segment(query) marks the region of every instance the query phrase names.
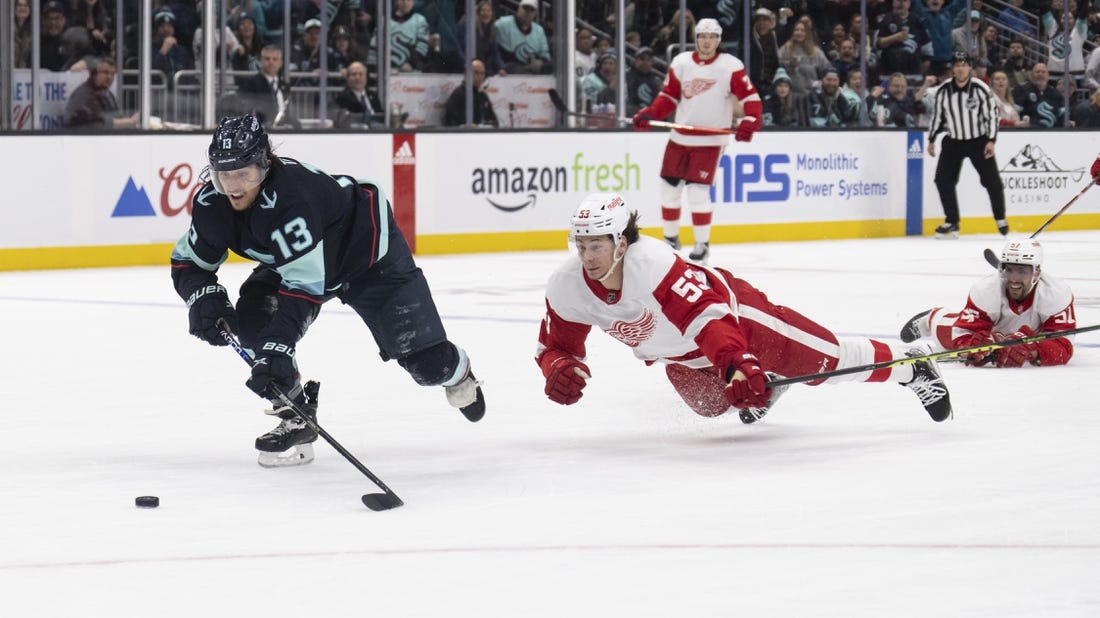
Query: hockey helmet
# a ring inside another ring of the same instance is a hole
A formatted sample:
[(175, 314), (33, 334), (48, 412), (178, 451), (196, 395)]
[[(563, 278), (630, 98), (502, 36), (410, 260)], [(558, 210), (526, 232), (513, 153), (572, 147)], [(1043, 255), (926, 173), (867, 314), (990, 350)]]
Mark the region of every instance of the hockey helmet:
[[(1031, 239), (1016, 241), (1008, 241), (1003, 248), (1001, 255), (1001, 275), (1007, 293), (1012, 296), (1018, 293), (1013, 291), (1013, 286), (1021, 283), (1021, 275), (1030, 277), (1023, 292), (1016, 300), (1020, 300), (1034, 289), (1040, 279), (1043, 254), (1042, 246), (1036, 241)], [(1012, 273), (1006, 268), (1013, 265), (1030, 266), (1030, 275), (1027, 271)]]
[(570, 231), (570, 240), (574, 241), (578, 236), (596, 236), (611, 235), (613, 245), (617, 246), (624, 231), (629, 225), (632, 214), (621, 195), (613, 193), (594, 193), (586, 196), (575, 210), (571, 218)]
[(712, 18), (706, 18), (699, 20), (695, 26), (695, 36), (699, 36), (701, 34), (714, 34), (721, 38), (723, 30), (721, 26), (717, 20)]
[(1038, 241), (1031, 239), (1024, 240), (1010, 240), (1005, 244), (1000, 257), (1002, 268), (1007, 264), (1013, 264), (1030, 265), (1036, 270), (1042, 265), (1043, 257), (1043, 251), (1042, 247)]
[(268, 156), (268, 138), (258, 118), (254, 114), (235, 117), (227, 117), (222, 119), (214, 134), (208, 153), (211, 180), (220, 193), (228, 193), (224, 185), (231, 180), (232, 190), (246, 190), (262, 183), (269, 165)]

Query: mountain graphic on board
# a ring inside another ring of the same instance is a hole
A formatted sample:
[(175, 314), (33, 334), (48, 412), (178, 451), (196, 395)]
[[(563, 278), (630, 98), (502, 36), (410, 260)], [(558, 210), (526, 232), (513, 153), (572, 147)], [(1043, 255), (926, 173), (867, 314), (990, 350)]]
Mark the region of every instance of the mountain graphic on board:
[(130, 176), (113, 210), (111, 217), (137, 217), (156, 216), (153, 206), (143, 187), (139, 189)]
[(1071, 170), (1063, 169), (1047, 154), (1039, 146), (1028, 144), (1015, 154), (1001, 170), (1002, 173), (1067, 173), (1071, 174), (1074, 182), (1079, 181), (1084, 174), (1084, 167)]

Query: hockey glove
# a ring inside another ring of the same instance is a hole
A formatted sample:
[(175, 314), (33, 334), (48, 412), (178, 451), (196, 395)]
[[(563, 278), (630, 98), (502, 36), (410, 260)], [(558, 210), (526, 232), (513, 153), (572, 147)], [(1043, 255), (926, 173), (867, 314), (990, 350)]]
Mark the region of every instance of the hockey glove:
[(585, 363), (578, 361), (575, 357), (561, 353), (546, 352), (542, 360), (542, 367), (546, 382), (544, 392), (552, 401), (564, 405), (570, 405), (576, 403), (583, 395), (582, 391), (591, 375), (590, 370)]
[(1100, 175), (1100, 157), (1099, 155), (1092, 165), (1090, 169), (1090, 173), (1092, 178), (1096, 179), (1096, 184), (1100, 185), (1100, 179), (1097, 179), (1097, 176)]
[(745, 117), (738, 125), (736, 129), (735, 140), (739, 142), (751, 142), (753, 135), (757, 128), (755, 123), (746, 118)]
[(724, 390), (725, 395), (731, 406), (738, 409), (751, 408), (758, 408), (767, 406), (771, 396), (771, 389), (767, 387), (767, 378), (757, 358), (753, 355), (746, 352), (736, 355), (732, 364), (727, 368), (726, 373), (728, 384)]
[(652, 119), (651, 115), (644, 109), (634, 115), (632, 119), (633, 127), (636, 130), (648, 130), (650, 127), (650, 122)]
[(263, 398), (270, 400), (279, 400), (275, 389), (291, 398), (299, 379), (297, 367), (294, 357), (295, 351), (293, 347), (282, 343), (269, 341), (257, 346), (251, 377), (246, 381), (246, 386)]
[(189, 333), (214, 346), (224, 346), (228, 345), (226, 341), (221, 334), (221, 330), (218, 324), (218, 319), (224, 319), (232, 332), (237, 332), (238, 328), (237, 315), (233, 305), (229, 299), (225, 288), (217, 284), (203, 286), (195, 291), (186, 302), (189, 309)]
[[(1003, 348), (996, 351), (996, 366), (1001, 367), (1022, 367), (1025, 363), (1037, 360), (1039, 353), (1037, 343), (1021, 344)], [(1028, 337), (1035, 334), (1030, 328), (1025, 325), (1017, 332), (999, 339), (1003, 341)]]
[[(960, 336), (952, 341), (952, 347), (956, 349), (979, 346), (995, 343), (996, 339), (991, 334), (980, 334), (977, 333), (973, 334)], [(986, 364), (994, 359), (996, 350), (985, 350), (987, 351), (977, 352), (961, 355), (966, 365), (971, 366), (978, 366)]]

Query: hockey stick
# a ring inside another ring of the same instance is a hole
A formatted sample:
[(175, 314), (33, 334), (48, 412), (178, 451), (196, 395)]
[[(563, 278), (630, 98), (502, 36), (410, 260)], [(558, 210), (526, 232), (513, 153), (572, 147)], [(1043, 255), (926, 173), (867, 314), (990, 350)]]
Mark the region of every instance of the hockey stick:
[(1064, 331), (1058, 331), (1041, 333), (1018, 339), (1007, 339), (1003, 341), (975, 346), (931, 353), (919, 356), (900, 358), (814, 374), (785, 378), (769, 381), (766, 386), (775, 387), (826, 379), (831, 377), (871, 371), (931, 360), (945, 359), (973, 353), (990, 351), (1018, 345), (1022, 345), (1051, 339), (1060, 338), (1091, 331), (1100, 330), (1100, 324)]
[[(318, 424), (307, 415), (281, 391), (273, 385), (272, 389), (282, 403), (293, 411), (295, 415), (321, 436), (340, 454), (384, 492), (367, 494), (361, 497), (363, 504), (373, 511), (383, 511), (402, 506), (404, 502), (379, 478), (367, 468)], [(236, 339), (224, 319), (219, 319), (217, 323), (225, 340), (251, 368), (253, 360)]]
[[(1072, 198), (1053, 215), (1039, 228), (1029, 236), (1029, 239), (1033, 239), (1050, 225), (1066, 211), (1070, 206), (1096, 183), (1100, 176), (1096, 176), (1091, 179), (1088, 184), (1084, 187)], [(989, 264), (996, 269), (1000, 269), (1000, 261), (996, 254), (993, 250), (986, 248), (983, 253), (984, 257)]]
[[(650, 119), (649, 124), (654, 127), (690, 131), (713, 134), (735, 134), (737, 130), (731, 129), (693, 126)], [(548, 94), (554, 107), (561, 113), (578, 118), (607, 120), (607, 115), (589, 114), (570, 111), (556, 89), (549, 89)], [(632, 119), (620, 117), (616, 121), (621, 124), (632, 124)]]
[(713, 134), (736, 134), (736, 129), (730, 129), (707, 127), (703, 127), (653, 120), (649, 121), (650, 126), (656, 127)]
[[(549, 89), (548, 94), (554, 107), (561, 113), (571, 116), (584, 119), (597, 119), (605, 121), (608, 119), (608, 115), (590, 114), (570, 111), (556, 89)], [(630, 119), (618, 118), (616, 120), (619, 124), (629, 123)]]

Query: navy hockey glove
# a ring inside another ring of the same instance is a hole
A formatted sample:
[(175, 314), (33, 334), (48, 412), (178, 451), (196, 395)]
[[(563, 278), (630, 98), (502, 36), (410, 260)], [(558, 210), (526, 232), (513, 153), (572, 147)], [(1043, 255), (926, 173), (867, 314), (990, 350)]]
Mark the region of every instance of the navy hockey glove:
[(224, 346), (228, 345), (226, 341), (221, 334), (221, 329), (218, 324), (218, 320), (224, 319), (233, 333), (238, 332), (238, 324), (237, 315), (224, 287), (218, 284), (204, 286), (195, 291), (186, 302), (189, 309), (189, 333), (214, 346)]
[(767, 378), (757, 359), (754, 355), (745, 352), (735, 355), (733, 361), (726, 371), (728, 383), (724, 390), (725, 395), (731, 406), (738, 409), (766, 407), (771, 397), (771, 389), (767, 387)]
[(574, 357), (560, 352), (548, 351), (541, 360), (541, 365), (546, 381), (544, 392), (552, 401), (564, 405), (570, 405), (577, 402), (583, 395), (582, 391), (591, 375), (590, 369), (585, 364)]
[(294, 347), (281, 343), (269, 341), (257, 346), (251, 377), (246, 382), (247, 387), (263, 398), (270, 400), (278, 400), (279, 398), (273, 387), (277, 388), (282, 394), (292, 397), (299, 380), (299, 376), (294, 356), (295, 352)]

